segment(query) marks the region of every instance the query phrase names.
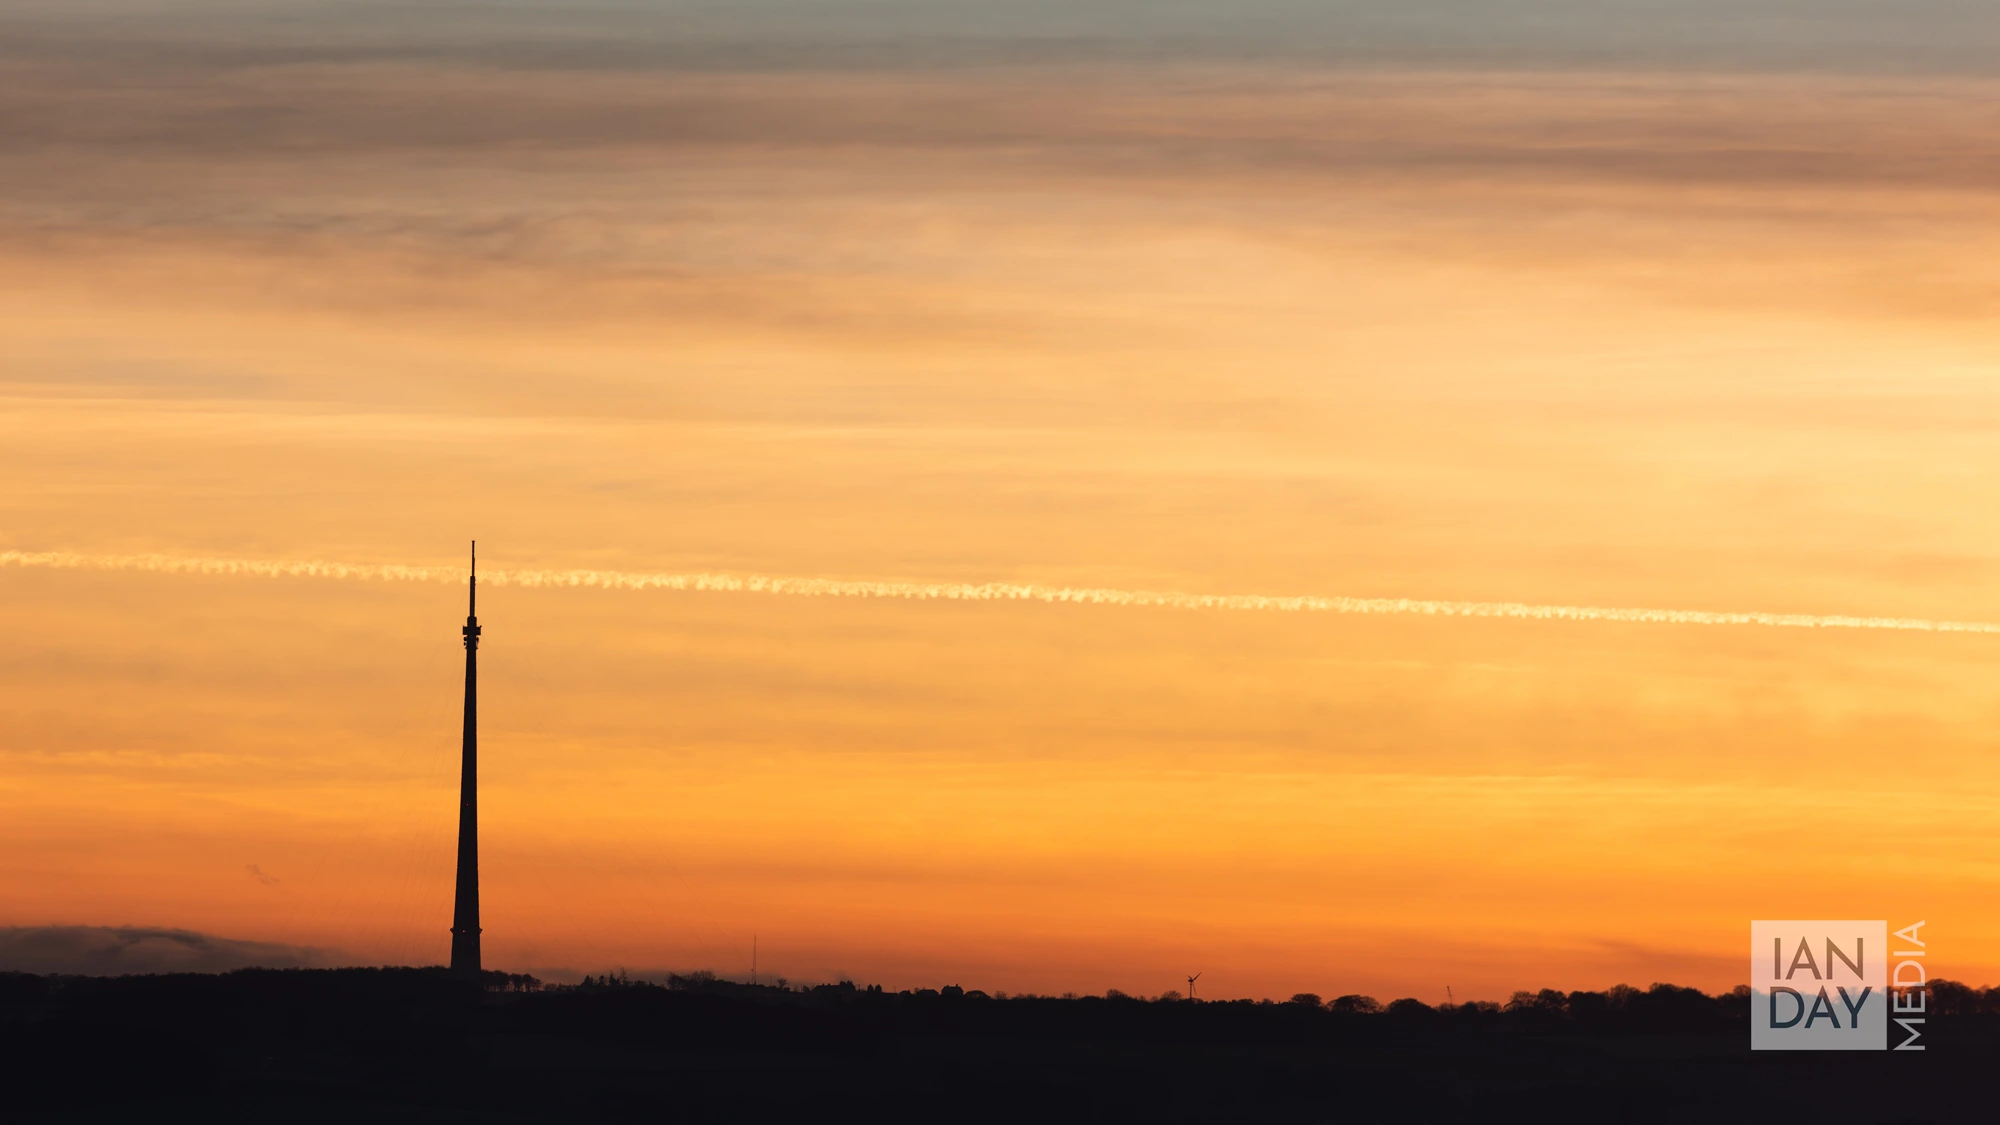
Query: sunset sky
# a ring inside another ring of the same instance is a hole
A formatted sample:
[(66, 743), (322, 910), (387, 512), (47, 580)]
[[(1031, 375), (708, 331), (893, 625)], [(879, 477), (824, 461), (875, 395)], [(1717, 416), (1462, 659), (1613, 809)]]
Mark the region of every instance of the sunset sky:
[[(2000, 14), (1970, 1), (1045, 2), (381, 2), (8, 3), (0, 22), (0, 551), (457, 566), (476, 536), (483, 565), (1646, 607), (2000, 622)], [(802, 980), (1155, 995), (1201, 970), (1203, 996), (1503, 997), (1516, 988), (1739, 984), (1752, 918), (1927, 919), (1937, 974), (2000, 983), (2000, 635), (492, 586), (480, 594), (485, 962), (541, 975), (715, 969)], [(0, 926), (152, 926), (310, 948), (339, 963), (441, 963), (449, 944), (465, 589), (451, 583), (233, 576), (0, 566)]]

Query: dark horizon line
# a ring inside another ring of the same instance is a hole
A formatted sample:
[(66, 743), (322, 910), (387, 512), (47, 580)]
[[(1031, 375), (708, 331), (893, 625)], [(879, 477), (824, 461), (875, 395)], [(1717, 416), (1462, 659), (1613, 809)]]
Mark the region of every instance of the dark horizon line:
[[(1156, 995), (1128, 993), (1115, 987), (1100, 993), (981, 990), (954, 984), (893, 990), (843, 977), (835, 981), (792, 981), (772, 974), (772, 983), (741, 981), (706, 970), (630, 976), (622, 969), (583, 975), (577, 984), (546, 981), (529, 974), (484, 967), (480, 972), (482, 983), (534, 984), (532, 989), (514, 987), (514, 991), (569, 990), (589, 987), (680, 988), (725, 988), (800, 995), (821, 988), (875, 991), (890, 996), (944, 995), (950, 989), (960, 994), (997, 1000), (1104, 1001), (1279, 1004), (1300, 1003), (1301, 998), (1320, 994), (1301, 991), (1288, 998), (1260, 997), (1187, 997), (1170, 988)], [(1437, 1010), (1483, 1005), (1508, 1006), (1525, 998), (1630, 995), (1669, 990), (1721, 1000), (1752, 995), (1753, 987), (1744, 982), (1718, 992), (1657, 980), (1643, 987), (1622, 983), (1599, 988), (1567, 989), (1517, 989), (1504, 1000), (1473, 999), (1431, 1003), (1407, 996), (1384, 1002), (1363, 993), (1343, 993), (1324, 997), (1325, 1007), (1341, 1000), (1367, 1000), (1383, 1009), (1407, 1001)], [(245, 966), (223, 970), (156, 970), (136, 972), (38, 971), (0, 968), (0, 975), (64, 979), (119, 979), (153, 977), (219, 977), (255, 973), (292, 974), (387, 973), (454, 974), (454, 968), (442, 963), (429, 965)], [(1930, 979), (1924, 987), (1964, 988), (1976, 992), (2000, 991), (2000, 985), (1972, 985), (1941, 977)]]

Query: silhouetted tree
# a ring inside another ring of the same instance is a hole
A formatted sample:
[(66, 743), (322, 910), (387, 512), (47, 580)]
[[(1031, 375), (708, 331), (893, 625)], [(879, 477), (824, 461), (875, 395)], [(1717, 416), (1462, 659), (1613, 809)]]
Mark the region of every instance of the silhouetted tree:
[(1946, 979), (1937, 979), (1929, 983), (1926, 1005), (1930, 1012), (1939, 1016), (1958, 1017), (1979, 1014), (1988, 1010), (1984, 1002), (1987, 998), (1981, 991)]

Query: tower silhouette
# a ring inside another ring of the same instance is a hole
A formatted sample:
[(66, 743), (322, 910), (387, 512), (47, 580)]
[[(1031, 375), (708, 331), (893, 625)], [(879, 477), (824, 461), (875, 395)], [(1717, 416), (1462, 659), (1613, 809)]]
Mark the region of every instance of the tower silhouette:
[(468, 587), (468, 616), (462, 632), (466, 656), (459, 827), (455, 903), (453, 918), (450, 969), (454, 975), (477, 980), (481, 971), (481, 940), (478, 863), (476, 655), (481, 631), (476, 615), (476, 540), (473, 544)]

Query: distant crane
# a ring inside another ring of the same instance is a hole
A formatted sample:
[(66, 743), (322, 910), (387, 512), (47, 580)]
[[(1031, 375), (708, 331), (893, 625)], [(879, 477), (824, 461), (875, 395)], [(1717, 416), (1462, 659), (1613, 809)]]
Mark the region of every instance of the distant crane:
[(1189, 986), (1189, 999), (1192, 1001), (1195, 997), (1195, 983), (1202, 974), (1200, 971), (1186, 978)]

